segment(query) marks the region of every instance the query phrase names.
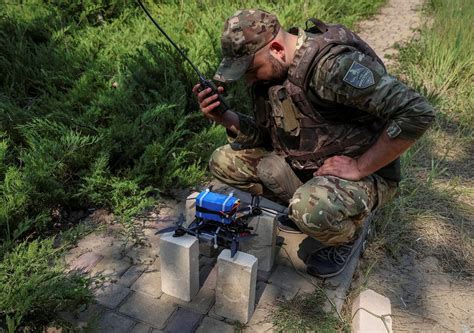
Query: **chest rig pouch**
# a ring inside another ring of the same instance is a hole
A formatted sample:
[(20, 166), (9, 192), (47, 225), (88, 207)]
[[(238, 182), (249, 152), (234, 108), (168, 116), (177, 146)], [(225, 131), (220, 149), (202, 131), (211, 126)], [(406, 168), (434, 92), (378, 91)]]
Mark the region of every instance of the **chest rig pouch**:
[(300, 124), (299, 122), (300, 116), (297, 108), (288, 94), (285, 87), (281, 85), (271, 86), (268, 93), (271, 107), (274, 124), (278, 130), (288, 136), (296, 137), (300, 135)]

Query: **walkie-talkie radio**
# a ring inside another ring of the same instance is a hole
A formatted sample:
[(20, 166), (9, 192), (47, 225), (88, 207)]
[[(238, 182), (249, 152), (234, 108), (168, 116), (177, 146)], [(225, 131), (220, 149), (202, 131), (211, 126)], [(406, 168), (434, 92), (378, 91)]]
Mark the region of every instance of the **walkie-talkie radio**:
[(158, 29), (170, 42), (177, 50), (182, 57), (190, 64), (193, 69), (197, 74), (199, 78), (200, 86), (200, 92), (208, 88), (212, 88), (212, 94), (218, 94), (218, 101), (221, 103), (212, 111), (221, 114), (225, 113), (229, 108), (228, 104), (223, 97), (218, 91), (217, 87), (211, 80), (207, 80), (196, 67), (183, 52), (157, 23), (143, 4), (140, 0), (137, 0), (138, 3), (153, 23)]

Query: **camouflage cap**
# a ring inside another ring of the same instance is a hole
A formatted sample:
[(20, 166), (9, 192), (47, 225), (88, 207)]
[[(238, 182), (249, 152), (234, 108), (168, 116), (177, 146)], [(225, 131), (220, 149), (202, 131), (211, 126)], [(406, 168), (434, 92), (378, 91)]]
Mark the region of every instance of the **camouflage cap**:
[(230, 82), (238, 80), (245, 72), (251, 63), (255, 53), (266, 45), (275, 38), (281, 28), (276, 16), (259, 9), (249, 9), (247, 10), (237, 10), (225, 23), (221, 38), (221, 43), (223, 59), (216, 72), (214, 79), (222, 82)]

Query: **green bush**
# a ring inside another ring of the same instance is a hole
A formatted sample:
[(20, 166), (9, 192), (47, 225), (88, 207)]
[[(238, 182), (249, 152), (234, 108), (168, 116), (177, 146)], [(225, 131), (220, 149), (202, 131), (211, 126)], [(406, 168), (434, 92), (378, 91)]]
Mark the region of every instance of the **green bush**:
[(93, 296), (89, 288), (90, 282), (88, 278), (72, 273), (65, 273), (57, 259), (59, 249), (53, 248), (53, 239), (47, 239), (21, 243), (6, 255), (0, 263), (0, 328), (5, 328), (8, 332), (27, 331), (36, 332), (48, 325), (53, 323), (59, 325), (63, 324), (58, 316), (61, 311), (67, 311), (74, 312), (83, 304), (90, 302)]
[[(197, 80), (196, 75), (151, 23), (134, 1), (50, 1), (33, 0), (23, 4), (0, 4), (0, 112), (0, 225), (3, 231), (0, 237), (12, 241), (31, 231), (43, 232), (53, 224), (52, 211), (77, 209), (93, 206), (107, 206), (123, 216), (122, 221), (128, 221), (137, 210), (133, 204), (143, 207), (150, 202), (149, 197), (175, 186), (194, 185), (204, 177), (208, 158), (213, 149), (226, 142), (223, 128), (211, 126), (199, 113), (191, 88)], [(354, 1), (340, 0), (315, 2), (299, 1), (282, 7), (275, 2), (255, 1), (235, 1), (223, 2), (209, 0), (188, 3), (169, 1), (158, 3), (146, 2), (149, 9), (206, 76), (211, 77), (220, 57), (219, 38), (223, 20), (240, 7), (260, 7), (277, 13), (284, 26), (302, 25), (307, 17), (316, 16), (328, 21), (337, 20), (350, 25), (357, 19), (374, 11), (382, 1)], [(242, 86), (229, 88), (229, 102), (242, 112), (248, 109), (246, 93)], [(102, 179), (96, 179), (99, 165), (102, 169)]]

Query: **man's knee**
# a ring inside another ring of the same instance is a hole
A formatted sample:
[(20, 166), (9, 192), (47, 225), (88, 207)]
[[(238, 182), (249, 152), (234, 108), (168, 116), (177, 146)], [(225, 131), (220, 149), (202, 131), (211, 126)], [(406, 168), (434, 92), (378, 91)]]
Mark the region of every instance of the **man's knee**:
[(262, 159), (256, 167), (257, 176), (262, 183), (278, 197), (284, 201), (288, 202), (297, 188), (301, 186), (302, 183), (295, 174), (284, 158), (275, 154), (271, 154)]
[(211, 156), (209, 163), (209, 169), (216, 178), (229, 185), (253, 194), (260, 195), (263, 193), (263, 187), (258, 181), (256, 174), (256, 166), (261, 159), (266, 153), (263, 148), (257, 148), (238, 150), (233, 150), (228, 144), (215, 150)]
[(215, 150), (214, 151), (211, 155), (209, 162), (209, 169), (214, 176), (221, 176), (226, 173), (225, 172), (228, 165), (230, 165), (230, 160), (228, 154), (225, 153), (225, 146), (221, 146)]
[(347, 217), (343, 203), (334, 199), (334, 195), (333, 191), (330, 187), (309, 185), (305, 184), (296, 190), (289, 204), (289, 216), (300, 228), (303, 232), (316, 239), (326, 245), (337, 245), (347, 243), (354, 237), (357, 227), (352, 220)]

